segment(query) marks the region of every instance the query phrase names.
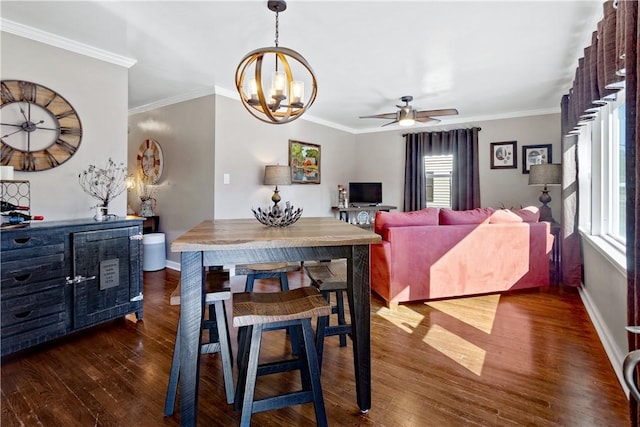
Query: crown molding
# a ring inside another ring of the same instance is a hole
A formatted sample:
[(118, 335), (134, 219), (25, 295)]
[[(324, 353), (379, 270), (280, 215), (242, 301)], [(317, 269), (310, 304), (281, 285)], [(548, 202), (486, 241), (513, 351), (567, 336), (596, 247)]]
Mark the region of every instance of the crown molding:
[(171, 97), (166, 98), (129, 109), (128, 114), (130, 115), (142, 113), (155, 109), (164, 107), (175, 104), (210, 95), (216, 94), (217, 88), (215, 87), (206, 87)]
[[(492, 115), (457, 117), (447, 118), (436, 124), (424, 125), (417, 124), (411, 127), (401, 129), (399, 125), (394, 125), (386, 127), (374, 127), (359, 129), (349, 127), (316, 117), (308, 113), (299, 119), (314, 123), (356, 135), (397, 131), (400, 129), (407, 131), (417, 131), (423, 129), (428, 130), (428, 129), (457, 124), (469, 124), (487, 121), (526, 117), (550, 114), (556, 114), (560, 113), (560, 107), (553, 107), (555, 108), (510, 112)], [(218, 86), (214, 86), (189, 92), (176, 96), (163, 99), (155, 102), (132, 108), (128, 110), (129, 115), (146, 112), (155, 109), (209, 95), (216, 95), (225, 97), (240, 102), (237, 92)]]
[(129, 68), (135, 64), (138, 60), (110, 52), (51, 33), (31, 27), (12, 21), (0, 17), (0, 30), (9, 33), (56, 47), (96, 59)]

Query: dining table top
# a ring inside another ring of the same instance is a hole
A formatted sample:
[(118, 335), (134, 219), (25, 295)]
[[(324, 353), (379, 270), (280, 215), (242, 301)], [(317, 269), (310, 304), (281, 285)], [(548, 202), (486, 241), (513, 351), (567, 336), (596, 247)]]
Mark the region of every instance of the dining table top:
[(376, 233), (331, 217), (303, 217), (293, 224), (286, 227), (270, 227), (262, 224), (254, 218), (205, 220), (173, 241), (170, 248), (174, 252), (188, 252), (205, 251), (218, 249), (223, 250), (259, 249), (296, 247), (308, 247), (354, 245), (367, 245), (381, 242), (381, 237)]

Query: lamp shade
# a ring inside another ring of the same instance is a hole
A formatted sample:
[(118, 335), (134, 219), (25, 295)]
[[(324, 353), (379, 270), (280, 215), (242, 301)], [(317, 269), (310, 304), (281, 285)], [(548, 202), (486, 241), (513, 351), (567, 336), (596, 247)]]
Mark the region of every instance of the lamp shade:
[(277, 165), (266, 165), (265, 168), (263, 184), (266, 185), (291, 185), (291, 174), (289, 166)]
[(531, 165), (528, 185), (558, 185), (562, 183), (562, 164), (556, 164), (546, 163), (544, 164), (539, 164)]

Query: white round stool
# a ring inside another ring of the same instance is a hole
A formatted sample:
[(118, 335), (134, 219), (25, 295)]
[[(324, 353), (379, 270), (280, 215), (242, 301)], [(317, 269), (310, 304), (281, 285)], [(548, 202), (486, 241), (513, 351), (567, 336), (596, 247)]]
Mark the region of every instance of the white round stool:
[(143, 271), (157, 271), (165, 268), (166, 264), (165, 233), (151, 233), (143, 235)]

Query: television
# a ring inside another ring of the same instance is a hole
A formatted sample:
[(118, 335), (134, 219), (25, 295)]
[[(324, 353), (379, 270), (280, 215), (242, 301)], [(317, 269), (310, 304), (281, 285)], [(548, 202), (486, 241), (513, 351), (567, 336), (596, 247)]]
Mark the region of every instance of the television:
[(382, 183), (378, 182), (350, 182), (349, 185), (348, 200), (351, 205), (360, 206), (374, 206), (382, 203)]

